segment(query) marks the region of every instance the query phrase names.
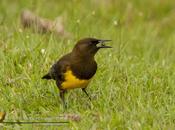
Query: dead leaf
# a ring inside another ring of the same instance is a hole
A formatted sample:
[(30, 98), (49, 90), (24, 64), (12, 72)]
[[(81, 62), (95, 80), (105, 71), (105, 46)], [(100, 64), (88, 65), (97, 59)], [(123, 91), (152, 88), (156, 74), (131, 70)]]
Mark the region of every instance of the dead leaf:
[(5, 120), (6, 113), (4, 112), (0, 112), (0, 122), (3, 122), (4, 118)]

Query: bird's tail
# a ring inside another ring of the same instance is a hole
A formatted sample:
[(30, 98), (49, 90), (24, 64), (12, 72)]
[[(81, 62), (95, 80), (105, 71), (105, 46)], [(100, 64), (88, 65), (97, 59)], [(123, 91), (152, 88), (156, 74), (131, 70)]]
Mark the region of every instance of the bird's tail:
[(52, 78), (49, 73), (45, 75), (41, 78), (44, 79), (52, 79)]

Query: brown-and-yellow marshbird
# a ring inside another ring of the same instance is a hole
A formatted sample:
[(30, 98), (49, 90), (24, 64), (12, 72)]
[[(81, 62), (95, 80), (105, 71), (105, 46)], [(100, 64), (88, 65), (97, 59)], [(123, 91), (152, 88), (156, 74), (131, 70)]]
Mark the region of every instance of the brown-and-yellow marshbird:
[(65, 102), (64, 95), (67, 90), (77, 88), (81, 88), (82, 90), (89, 98), (91, 100), (87, 92), (86, 93), (86, 89), (89, 83), (96, 72), (97, 68), (97, 64), (94, 58), (95, 55), (99, 49), (104, 48), (112, 48), (109, 46), (107, 46), (103, 43), (108, 42), (112, 40), (102, 40), (94, 38), (85, 38), (80, 40), (79, 40), (71, 52), (67, 54), (62, 57), (54, 64), (52, 66), (49, 71), (46, 75), (41, 78), (44, 79), (54, 79), (56, 82), (56, 84), (60, 91), (60, 98), (61, 98), (64, 105), (65, 106), (66, 105)]

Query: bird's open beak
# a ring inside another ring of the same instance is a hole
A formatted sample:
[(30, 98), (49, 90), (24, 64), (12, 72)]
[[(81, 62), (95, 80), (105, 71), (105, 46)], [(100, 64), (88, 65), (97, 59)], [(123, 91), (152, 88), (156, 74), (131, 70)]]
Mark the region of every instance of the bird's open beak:
[(110, 46), (108, 46), (103, 43), (110, 42), (112, 40), (99, 40), (99, 43), (97, 45), (98, 48), (113, 48)]

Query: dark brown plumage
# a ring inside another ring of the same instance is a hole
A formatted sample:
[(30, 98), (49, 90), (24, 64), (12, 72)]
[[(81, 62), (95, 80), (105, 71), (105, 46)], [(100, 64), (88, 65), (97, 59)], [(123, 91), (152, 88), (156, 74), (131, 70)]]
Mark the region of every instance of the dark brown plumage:
[(65, 94), (66, 90), (74, 88), (82, 88), (82, 89), (90, 99), (85, 89), (90, 81), (90, 80), (94, 75), (96, 72), (97, 68), (97, 64), (94, 58), (95, 55), (97, 51), (101, 48), (112, 48), (109, 46), (104, 45), (104, 42), (107, 42), (111, 40), (101, 40), (93, 38), (85, 38), (83, 39), (78, 41), (77, 43), (71, 52), (59, 59), (51, 68), (49, 72), (49, 73), (42, 77), (42, 79), (54, 79), (56, 82), (58, 89), (59, 87), (60, 92), (60, 96), (65, 106), (64, 96), (64, 92)]

